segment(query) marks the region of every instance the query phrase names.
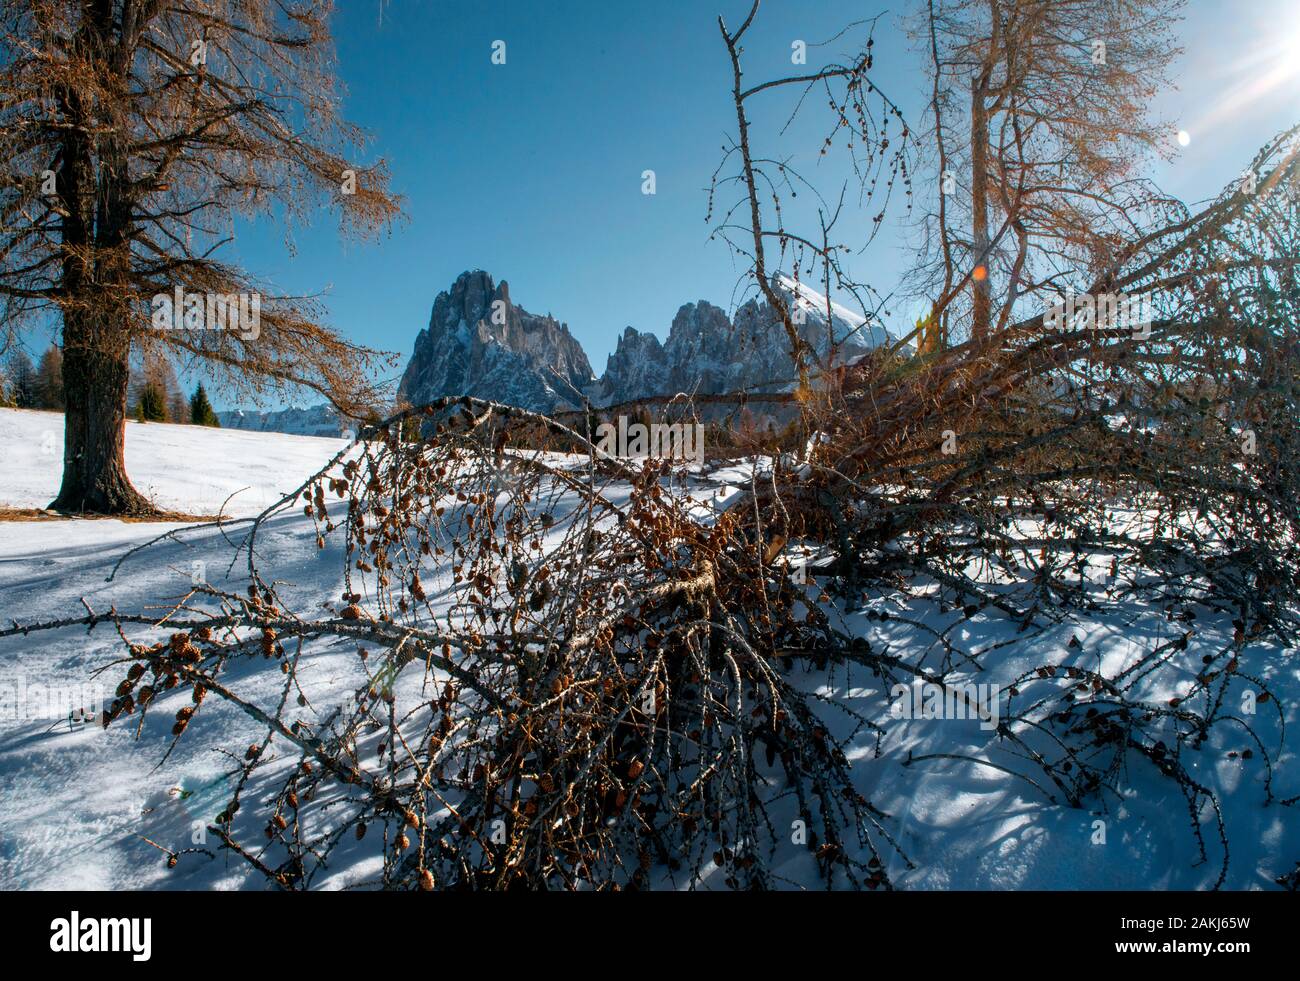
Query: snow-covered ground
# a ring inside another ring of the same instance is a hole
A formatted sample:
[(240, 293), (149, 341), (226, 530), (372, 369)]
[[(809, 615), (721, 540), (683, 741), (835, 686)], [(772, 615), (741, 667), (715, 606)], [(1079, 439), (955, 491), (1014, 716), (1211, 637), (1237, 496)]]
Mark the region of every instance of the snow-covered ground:
[[(171, 871), (155, 842), (173, 849), (189, 846), (194, 822), (210, 821), (223, 802), (221, 773), (230, 766), (220, 751), (248, 745), (249, 720), (225, 704), (208, 704), (170, 754), (170, 712), (165, 700), (140, 729), (129, 718), (107, 729), (69, 721), (66, 702), (92, 699), (95, 685), (113, 686), (122, 671), (93, 674), (120, 656), (120, 641), (109, 628), (0, 639), (0, 888), (264, 888), (241, 861), (206, 842), (216, 858), (193, 852)], [(859, 789), (878, 807), (916, 868), (892, 858), (889, 875), (901, 888), (1208, 888), (1218, 879), (1224, 852), (1208, 806), (1196, 815), (1206, 840), (1206, 861), (1198, 853), (1186, 802), (1171, 781), (1134, 753), (1117, 779), (1122, 796), (1105, 795), (1080, 809), (1053, 802), (1025, 776), (1043, 782), (1031, 765), (1015, 765), (994, 734), (974, 720), (892, 718), (878, 678), (840, 667), (805, 674), (801, 683), (885, 726), (882, 739), (828, 706), (828, 725), (847, 738)], [(110, 609), (135, 609), (183, 593), (196, 574), (218, 587), (243, 588), (243, 561), (231, 568), (233, 533), (212, 528), (167, 540), (114, 566), (128, 549), (178, 526), (110, 521), (0, 521), (0, 623), (24, 623)], [(136, 486), (166, 509), (209, 515), (233, 493), (226, 514), (254, 515), (321, 466), (345, 445), (343, 440), (132, 423), (127, 428), (127, 466)], [(1244, 729), (1223, 723), (1181, 761), (1222, 803), (1230, 848), (1226, 888), (1271, 888), (1300, 861), (1300, 821), (1295, 808), (1265, 803), (1266, 762)], [(1076, 665), (1112, 675), (1187, 628), (1159, 611), (1134, 605), (1103, 608), (1003, 648), (991, 647), (1015, 635), (1015, 624), (983, 612), (957, 626), (952, 640), (983, 653), (983, 670), (962, 680), (1003, 687), (1038, 665)], [(56, 492), (62, 451), (60, 415), (0, 409), (5, 466), (0, 473), (0, 508), (42, 508)], [(259, 560), (303, 608), (338, 599), (342, 553), (336, 543), (318, 552), (311, 520), (291, 511), (263, 530)], [(1283, 743), (1277, 712), (1294, 728), (1300, 683), (1300, 658), (1274, 645), (1246, 643), (1240, 670), (1265, 682), (1278, 698), (1249, 719), (1273, 759), (1272, 788), (1277, 799), (1300, 795), (1300, 761)], [(933, 669), (939, 654), (917, 647), (901, 616), (943, 626), (962, 614), (898, 595), (871, 595), (861, 611), (831, 614), (846, 632), (868, 636), (874, 648)], [(1200, 668), (1200, 655), (1232, 643), (1232, 625), (1202, 614), (1185, 660), (1146, 683), (1140, 694), (1153, 703), (1175, 696)], [(353, 652), (326, 648), (311, 654), (312, 705), (349, 696), (364, 670)], [(247, 698), (278, 699), (283, 680), (274, 662), (239, 667), (237, 679)], [(323, 886), (345, 886), (373, 875), (374, 865), (340, 851)], [(794, 884), (817, 886), (805, 848), (793, 844), (773, 865)], [(734, 488), (744, 477), (735, 469), (715, 479)], [(710, 488), (700, 487), (699, 496), (726, 502)]]
[[(127, 421), (125, 447), (127, 469), (136, 488), (163, 510), (214, 516), (225, 505), (226, 515), (245, 516), (258, 513), (320, 466), (347, 443), (340, 439), (260, 433), (241, 429), (201, 429), (197, 427)], [(61, 413), (0, 409), (0, 442), (6, 463), (0, 478), (0, 508), (44, 508), (58, 493), (63, 452), (63, 417)]]
[[(175, 799), (167, 792), (220, 769), (212, 749), (180, 745), (165, 767), (154, 770), (166, 748), (165, 729), (137, 743), (133, 730), (69, 724), (67, 706), (74, 693), (110, 700), (115, 678), (91, 675), (121, 653), (112, 631), (96, 631), (88, 638), (80, 632), (0, 640), (0, 887), (107, 889), (167, 885), (159, 851), (138, 839), (145, 810)], [(83, 601), (96, 611), (134, 608), (162, 596), (179, 595), (198, 572), (212, 584), (223, 585), (232, 550), (216, 529), (164, 544), (123, 565), (112, 582), (106, 581), (123, 552), (181, 525), (103, 520), (0, 521), (0, 620), (5, 624), (84, 614)], [(193, 514), (255, 515), (321, 466), (346, 444), (343, 440), (127, 422), (125, 460), (135, 486), (162, 508)], [(6, 463), (0, 475), (0, 509), (43, 508), (57, 493), (63, 449), (61, 414), (0, 409), (0, 441)], [(294, 532), (281, 539), (278, 529), (267, 542), (297, 546)]]

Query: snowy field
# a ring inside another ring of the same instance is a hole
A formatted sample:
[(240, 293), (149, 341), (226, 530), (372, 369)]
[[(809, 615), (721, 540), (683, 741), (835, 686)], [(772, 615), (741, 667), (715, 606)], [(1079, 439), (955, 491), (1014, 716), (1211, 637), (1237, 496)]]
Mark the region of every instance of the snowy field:
[[(93, 889), (264, 888), (264, 880), (209, 840), (170, 870), (160, 848), (186, 848), (195, 823), (210, 821), (222, 804), (222, 774), (231, 767), (221, 751), (248, 745), (249, 719), (226, 705), (208, 705), (172, 751), (167, 700), (143, 727), (128, 718), (106, 730), (70, 720), (62, 694), (95, 695), (94, 685), (113, 686), (121, 668), (93, 677), (122, 652), (117, 635), (104, 627), (0, 639), (0, 887)], [(896, 719), (879, 681), (862, 671), (806, 672), (802, 684), (882, 725), (882, 737), (828, 706), (827, 726), (846, 739), (859, 789), (880, 809), (914, 868), (894, 856), (888, 871), (896, 887), (919, 889), (1138, 889), (1211, 888), (1226, 858), (1211, 808), (1194, 815), (1205, 839), (1206, 856), (1199, 853), (1186, 800), (1152, 763), (1134, 753), (1116, 782), (1123, 789), (1077, 809), (1052, 800), (1031, 766), (1014, 763), (979, 719)], [(182, 594), (195, 575), (232, 591), (243, 587), (243, 560), (232, 567), (234, 533), (210, 528), (162, 542), (116, 565), (127, 550), (179, 526), (102, 520), (0, 521), (0, 619), (5, 625), (140, 607)], [(1300, 814), (1277, 802), (1300, 794), (1300, 764), (1281, 731), (1296, 726), (1300, 658), (1276, 645), (1247, 643), (1239, 655), (1242, 673), (1258, 678), (1275, 694), (1249, 719), (1273, 764), (1243, 728), (1221, 723), (1181, 762), (1221, 803), (1228, 841), (1226, 889), (1271, 889), (1300, 862)], [(199, 514), (255, 515), (320, 467), (345, 445), (341, 440), (129, 422), (126, 451), (128, 470), (137, 488), (165, 509)], [(1155, 609), (1105, 604), (1086, 619), (1052, 625), (1021, 643), (999, 647), (1016, 629), (992, 611), (969, 618), (952, 635), (964, 648), (981, 650), (983, 670), (964, 680), (1007, 688), (1018, 675), (1044, 664), (1085, 667), (1112, 676), (1187, 629)], [(56, 493), (63, 446), (60, 415), (0, 409), (5, 466), (0, 475), (0, 509), (41, 508)], [(303, 609), (338, 600), (342, 551), (335, 543), (318, 552), (312, 521), (292, 511), (263, 530), (259, 559)], [(832, 614), (838, 626), (919, 667), (936, 668), (936, 652), (913, 648), (899, 617), (946, 626), (954, 614), (900, 595), (869, 595), (862, 610)], [(1201, 656), (1232, 643), (1233, 625), (1206, 612), (1186, 653), (1140, 693), (1151, 702), (1175, 698), (1200, 668)], [(345, 651), (324, 649), (309, 654), (313, 706), (350, 694), (365, 670)], [(243, 692), (274, 701), (284, 683), (274, 663), (238, 668)], [(340, 888), (367, 882), (375, 868), (343, 849), (320, 886)], [(794, 885), (816, 887), (815, 870), (803, 849), (792, 845), (788, 859), (776, 856), (773, 870)]]

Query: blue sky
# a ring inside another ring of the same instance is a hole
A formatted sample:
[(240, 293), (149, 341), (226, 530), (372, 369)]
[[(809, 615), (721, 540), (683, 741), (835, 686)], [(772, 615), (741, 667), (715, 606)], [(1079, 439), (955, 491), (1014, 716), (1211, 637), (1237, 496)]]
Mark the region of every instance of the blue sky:
[[(417, 331), (426, 325), (434, 297), (464, 269), (481, 268), (510, 283), (512, 298), (534, 313), (551, 313), (568, 324), (600, 373), (618, 335), (628, 325), (665, 335), (679, 305), (703, 298), (728, 307), (740, 272), (723, 242), (708, 242), (707, 188), (734, 120), (727, 58), (715, 19), (722, 11), (734, 28), (749, 7), (734, 0), (660, 0), (652, 4), (582, 0), (391, 0), (381, 9), (378, 0), (348, 0), (339, 20), (340, 71), (348, 86), (347, 115), (373, 133), (373, 154), (388, 159), (409, 220), (375, 245), (343, 244), (326, 220), (296, 234), (297, 255), (290, 261), (276, 230), (242, 236), (239, 248), (242, 260), (289, 290), (329, 289), (331, 322), (358, 341), (408, 356)], [(863, 14), (862, 2), (769, 2), (748, 39), (753, 79), (790, 70), (791, 41), (823, 41)], [(902, 51), (882, 61), (877, 84), (902, 90), (912, 66)], [(785, 136), (780, 148), (819, 145), (815, 113)], [(759, 123), (783, 124), (790, 102), (779, 95), (758, 111)], [(870, 219), (855, 215), (843, 228), (849, 235), (866, 234)], [(506, 41), (506, 65), (491, 64), (491, 44)], [(642, 194), (642, 172), (655, 171), (656, 194)], [(820, 51), (849, 56), (852, 49), (841, 43)], [(884, 249), (892, 280), (902, 265)], [(840, 187), (838, 170), (824, 177), (828, 188)], [(877, 33), (892, 34), (887, 16)]]
[[(482, 268), (509, 282), (516, 303), (567, 322), (599, 373), (625, 325), (665, 335), (679, 305), (702, 298), (729, 307), (739, 272), (725, 244), (708, 241), (706, 189), (734, 120), (729, 98), (729, 68), (715, 19), (721, 12), (733, 26), (745, 16), (747, 0), (343, 0), (336, 18), (340, 72), (348, 91), (345, 115), (372, 133), (371, 154), (389, 160), (395, 190), (405, 196), (407, 219), (374, 243), (341, 242), (332, 215), (293, 230), (293, 251), (281, 226), (242, 227), (230, 257), (286, 292), (323, 293), (331, 324), (356, 341), (407, 357), (437, 295), (464, 269)], [(1191, 132), (1192, 140), (1175, 164), (1158, 166), (1152, 174), (1167, 190), (1191, 200), (1210, 196), (1242, 170), (1258, 145), (1300, 115), (1300, 2), (1296, 0), (1191, 0), (1181, 35), (1186, 54), (1174, 70), (1180, 87), (1164, 95), (1155, 109)], [(872, 78), (915, 120), (925, 111), (923, 67), (901, 36), (898, 19), (913, 0), (765, 0), (746, 44), (750, 82), (790, 70), (791, 40), (822, 41), (853, 21), (879, 15)], [(817, 146), (821, 135), (816, 111), (775, 144), (770, 140), (790, 104), (779, 94), (755, 108), (758, 151)], [(906, 243), (900, 226), (891, 224), (853, 269), (881, 290), (896, 282), (907, 267)], [(819, 165), (818, 186), (834, 191), (844, 176), (839, 157)], [(869, 229), (869, 215), (854, 213), (840, 227), (848, 241), (860, 241)], [(809, 64), (850, 51), (844, 42), (809, 51)], [(497, 38), (507, 42), (506, 65), (491, 64), (491, 45)], [(641, 173), (656, 171), (657, 194), (641, 194)]]

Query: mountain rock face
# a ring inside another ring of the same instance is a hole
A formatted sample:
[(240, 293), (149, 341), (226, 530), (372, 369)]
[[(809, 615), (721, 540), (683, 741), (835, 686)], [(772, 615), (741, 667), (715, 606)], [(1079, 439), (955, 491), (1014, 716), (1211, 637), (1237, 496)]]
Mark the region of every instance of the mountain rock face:
[[(667, 341), (629, 326), (620, 337), (602, 376), (596, 379), (584, 352), (563, 323), (528, 313), (511, 301), (505, 281), (495, 287), (488, 272), (464, 272), (450, 290), (437, 296), (428, 328), (420, 332), (400, 386), (400, 396), (414, 404), (446, 395), (468, 394), (545, 412), (581, 406), (584, 398), (599, 407), (660, 395), (683, 393), (718, 394), (737, 391), (778, 391), (792, 388), (796, 375), (784, 329), (767, 301), (749, 300), (730, 319), (724, 310), (704, 300), (683, 305), (672, 321)], [(824, 358), (834, 334), (838, 363), (851, 363), (889, 338), (884, 330), (837, 304), (831, 304), (828, 321), (826, 297), (788, 277), (778, 276), (772, 282), (793, 307), (801, 336)]]
[(400, 383), (398, 397), (416, 405), (446, 395), (470, 395), (544, 412), (581, 406), (583, 392), (595, 379), (585, 352), (563, 324), (548, 316), (533, 315), (512, 302), (505, 280), (496, 286), (488, 272), (464, 272), (450, 289), (437, 296), (428, 327), (417, 336), (411, 358)]
[(655, 334), (640, 332), (629, 326), (619, 338), (614, 352), (608, 356), (605, 374), (588, 389), (588, 397), (594, 404), (605, 405), (653, 394), (663, 394), (669, 390), (670, 365), (668, 354)]
[[(737, 309), (733, 318), (706, 300), (682, 305), (671, 324), (667, 342), (661, 345), (656, 335), (627, 328), (609, 358), (604, 376), (587, 390), (588, 399), (597, 406), (613, 405), (646, 397), (681, 393), (718, 394), (742, 391), (778, 391), (791, 389), (797, 377), (785, 331), (777, 314), (766, 301), (750, 300)], [(830, 304), (829, 331), (826, 297), (784, 276), (774, 278), (774, 284), (795, 312), (796, 327), (803, 338), (823, 359), (831, 345), (831, 333), (837, 346), (836, 363), (852, 363), (889, 338), (881, 327), (869, 328), (863, 318), (836, 304)]]
[[(479, 270), (462, 273), (449, 290), (437, 295), (428, 326), (419, 333), (399, 387), (399, 399), (418, 405), (445, 396), (469, 395), (547, 413), (580, 407), (585, 400), (600, 408), (656, 396), (793, 390), (796, 375), (783, 325), (765, 300), (749, 300), (729, 317), (723, 309), (704, 300), (683, 305), (673, 319), (665, 343), (654, 334), (628, 327), (619, 338), (603, 375), (597, 378), (584, 351), (565, 325), (551, 317), (532, 314), (512, 301), (506, 281), (496, 284), (489, 273)], [(775, 276), (772, 283), (792, 307), (800, 334), (823, 360), (834, 336), (837, 363), (852, 363), (889, 339), (883, 328), (837, 304), (828, 304), (824, 296), (786, 276)], [(264, 413), (234, 410), (218, 414), (224, 427), (336, 436), (348, 428), (326, 405)]]

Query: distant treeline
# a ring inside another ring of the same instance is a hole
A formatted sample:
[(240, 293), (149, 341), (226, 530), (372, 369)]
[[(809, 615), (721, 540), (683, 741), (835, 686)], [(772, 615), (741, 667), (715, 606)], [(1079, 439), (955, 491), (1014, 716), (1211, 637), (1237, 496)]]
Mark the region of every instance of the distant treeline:
[[(187, 398), (180, 386), (170, 362), (162, 357), (145, 357), (132, 367), (128, 398), (129, 413), (135, 420), (213, 426), (221, 425), (201, 382)], [(61, 411), (65, 409), (62, 349), (52, 343), (35, 366), (26, 351), (15, 348), (0, 366), (0, 407)]]

